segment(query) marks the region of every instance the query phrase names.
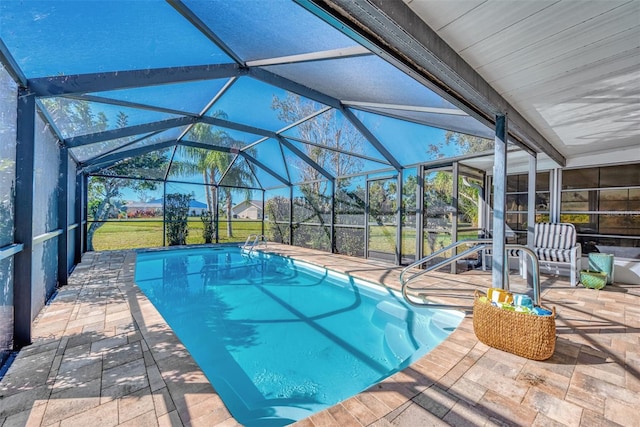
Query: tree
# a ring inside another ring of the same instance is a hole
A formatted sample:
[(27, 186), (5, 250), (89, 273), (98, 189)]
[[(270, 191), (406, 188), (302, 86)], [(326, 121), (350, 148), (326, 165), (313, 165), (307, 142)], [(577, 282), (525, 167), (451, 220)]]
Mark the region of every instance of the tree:
[[(361, 158), (342, 154), (341, 151), (363, 154), (366, 140), (349, 121), (338, 116), (334, 108), (320, 115), (305, 121), (296, 126), (300, 139), (332, 149), (328, 149), (308, 144), (304, 144), (304, 151), (306, 155), (326, 170), (332, 171), (336, 177), (353, 174), (362, 170), (363, 162)], [(317, 111), (317, 104), (289, 92), (284, 99), (274, 96), (272, 102), (272, 108), (277, 111), (279, 120), (289, 123), (295, 123), (311, 115)], [(326, 188), (326, 178), (312, 166), (301, 159), (296, 159), (296, 165), (301, 171), (303, 180), (310, 183), (316, 193), (324, 193)], [(317, 182), (311, 184), (312, 180)]]
[(456, 132), (452, 131), (447, 131), (443, 142), (429, 144), (427, 152), (437, 158), (442, 158), (448, 156), (445, 152), (446, 149), (453, 150), (453, 155), (449, 155), (450, 157), (465, 154), (479, 153), (491, 151), (494, 149), (494, 142), (493, 140)]
[(87, 249), (93, 251), (93, 237), (95, 233), (111, 215), (117, 214), (125, 205), (122, 198), (122, 189), (127, 188), (137, 191), (155, 190), (157, 186), (156, 181), (138, 180), (123, 178), (132, 172), (141, 169), (149, 169), (166, 168), (168, 161), (167, 157), (156, 152), (122, 160), (98, 176), (92, 176), (88, 185), (88, 216), (93, 220), (87, 231)]
[[(455, 155), (487, 152), (493, 150), (495, 141), (467, 134), (450, 131), (445, 132), (444, 142), (439, 144), (431, 144), (427, 151), (438, 158), (446, 157), (444, 151), (447, 146), (455, 150)], [(457, 206), (458, 214), (464, 221), (477, 225), (479, 209), (479, 192), (477, 186), (468, 183), (467, 179), (459, 176), (458, 189), (458, 204)], [(434, 193), (434, 200), (439, 199), (438, 203), (445, 202), (451, 205), (452, 174), (440, 171), (435, 174), (434, 178), (430, 181), (429, 186)]]
[[(41, 101), (48, 111), (51, 117), (63, 135), (71, 135), (86, 134), (105, 131), (108, 127), (108, 118), (102, 111), (97, 114), (93, 113), (90, 103), (82, 100), (75, 100), (64, 98), (42, 98)], [(118, 123), (124, 118), (126, 118), (126, 114), (120, 111)]]
[[(227, 220), (227, 237), (233, 237), (232, 222), (231, 223), (233, 202), (232, 195), (233, 187), (246, 187), (254, 184), (254, 176), (245, 164), (237, 161), (240, 156), (213, 149), (207, 150), (182, 145), (181, 151), (189, 161), (175, 166), (184, 173), (191, 173), (196, 172), (202, 174), (205, 186), (208, 210), (215, 212), (218, 208), (216, 202), (218, 198), (217, 193), (218, 189), (222, 192)], [(199, 122), (192, 129), (189, 135), (190, 139), (195, 141), (209, 144), (213, 146), (240, 149), (241, 143), (235, 140), (225, 131)], [(224, 174), (223, 183), (231, 187), (221, 187), (220, 182), (216, 183), (216, 174), (220, 176)], [(215, 117), (225, 117), (224, 112), (216, 112)]]
[[(311, 119), (304, 121), (296, 126), (299, 138), (317, 145), (303, 144), (303, 150), (306, 155), (321, 167), (332, 172), (336, 177), (353, 174), (362, 170), (363, 162), (361, 158), (344, 154), (339, 151), (363, 154), (366, 142), (364, 138), (346, 119), (339, 117), (333, 109)], [(331, 211), (331, 198), (328, 192), (329, 180), (319, 171), (300, 157), (294, 161), (304, 183), (300, 187), (303, 198), (294, 200), (296, 207), (295, 212), (302, 213), (306, 218), (297, 218), (303, 222), (309, 220), (320, 223), (320, 233), (314, 233), (311, 226), (297, 231), (296, 244), (306, 244), (316, 248), (324, 246), (324, 242), (330, 239), (330, 229), (326, 225), (326, 219)], [(289, 92), (285, 98), (273, 97), (272, 106), (281, 121), (289, 123), (299, 122), (317, 111), (317, 104)]]
[(288, 219), (291, 213), (289, 199), (281, 196), (277, 196), (267, 200), (265, 208), (265, 217), (269, 218), (271, 223), (269, 240), (281, 243), (289, 243), (289, 225), (287, 220), (286, 224), (278, 222), (283, 219)]
[[(156, 169), (167, 165), (168, 159), (164, 156), (157, 154), (147, 154), (136, 158), (128, 159), (119, 162), (102, 174), (105, 176), (95, 176), (90, 179), (88, 187), (88, 216), (93, 219), (87, 232), (87, 250), (93, 250), (93, 237), (95, 233), (109, 216), (116, 214), (123, 208), (124, 203), (121, 199), (121, 189), (125, 187), (131, 188), (136, 191), (154, 190), (157, 184), (149, 181), (136, 181), (120, 178), (140, 169)], [(108, 117), (102, 112), (94, 114), (90, 103), (86, 101), (61, 98), (45, 98), (41, 101), (62, 133), (66, 135), (71, 135), (95, 133), (105, 131), (108, 127)], [(105, 148), (109, 148), (110, 141), (96, 143), (83, 147), (86, 155), (103, 153)], [(128, 123), (128, 116), (123, 112), (118, 112), (116, 119), (116, 127), (126, 127)]]

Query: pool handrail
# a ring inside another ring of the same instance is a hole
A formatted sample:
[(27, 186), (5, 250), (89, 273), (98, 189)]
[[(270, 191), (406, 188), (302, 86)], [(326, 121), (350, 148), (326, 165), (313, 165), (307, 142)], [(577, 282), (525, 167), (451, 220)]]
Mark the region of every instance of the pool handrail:
[[(402, 288), (402, 294), (405, 300), (413, 306), (426, 307), (437, 309), (472, 309), (474, 306), (461, 305), (429, 303), (430, 302), (419, 303), (409, 297), (407, 286), (410, 282), (425, 274), (450, 264), (464, 258), (473, 253), (492, 248), (492, 239), (471, 239), (458, 241), (431, 254), (409, 265), (403, 269), (400, 275), (400, 281)], [(532, 274), (533, 294), (534, 304), (539, 306), (540, 302), (539, 269), (539, 264), (537, 256), (531, 249), (523, 245), (507, 244), (505, 247), (505, 265), (506, 265), (508, 250), (516, 249), (521, 251), (530, 257), (532, 265)], [(405, 276), (409, 270), (422, 265), (439, 255), (445, 252), (456, 248), (463, 245), (475, 245), (464, 251), (417, 272), (405, 279)], [(505, 283), (508, 291), (509, 286), (508, 277), (508, 268), (504, 268)]]
[[(262, 244), (266, 249), (268, 240), (264, 234), (257, 235), (259, 234), (249, 234), (245, 242), (241, 247), (241, 251), (248, 251), (248, 255), (250, 256), (256, 247)], [(250, 240), (253, 238), (253, 241)], [(251, 241), (251, 244), (248, 243)]]

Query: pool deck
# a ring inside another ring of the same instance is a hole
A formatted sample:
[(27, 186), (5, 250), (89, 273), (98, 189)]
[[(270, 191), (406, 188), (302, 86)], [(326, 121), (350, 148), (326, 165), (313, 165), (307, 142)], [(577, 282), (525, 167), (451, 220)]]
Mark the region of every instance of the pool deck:
[[(295, 424), (299, 426), (418, 426), (437, 425), (640, 426), (640, 286), (614, 284), (600, 291), (570, 286), (564, 277), (543, 276), (543, 302), (556, 308), (557, 342), (554, 355), (548, 361), (531, 361), (486, 346), (475, 338), (470, 312), (448, 339), (413, 365), (364, 392)], [(86, 253), (68, 282), (38, 316), (33, 327), (33, 344), (22, 349), (0, 383), (0, 426), (238, 426), (207, 379), (151, 303), (133, 283), (135, 251)], [(270, 243), (269, 250), (398, 289), (399, 269), (382, 263)], [(486, 288), (491, 278), (490, 273), (472, 271), (454, 275), (431, 275), (430, 286), (447, 288), (451, 302), (475, 288)]]

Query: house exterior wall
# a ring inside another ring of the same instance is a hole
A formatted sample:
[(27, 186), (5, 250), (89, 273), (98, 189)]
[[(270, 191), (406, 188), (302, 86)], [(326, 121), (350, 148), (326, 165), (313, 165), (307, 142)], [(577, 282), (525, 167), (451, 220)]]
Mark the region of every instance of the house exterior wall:
[(232, 213), (235, 218), (250, 219), (256, 219), (254, 220), (262, 219), (263, 213), (263, 209), (247, 201), (243, 201), (245, 202), (240, 203), (232, 208)]

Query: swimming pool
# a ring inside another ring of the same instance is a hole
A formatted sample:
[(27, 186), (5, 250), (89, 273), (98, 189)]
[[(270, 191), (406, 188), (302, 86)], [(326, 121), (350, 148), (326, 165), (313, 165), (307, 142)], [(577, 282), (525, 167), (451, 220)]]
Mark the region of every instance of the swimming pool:
[(247, 426), (280, 426), (299, 420), (354, 395), (409, 365), (436, 346), (454, 330), (464, 316), (457, 311), (420, 309), (407, 306), (397, 292), (302, 262), (270, 254), (255, 253), (248, 257), (237, 247), (203, 248), (140, 252), (137, 256), (135, 279), (139, 287), (156, 307), (202, 369), (237, 421)]

